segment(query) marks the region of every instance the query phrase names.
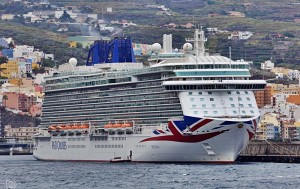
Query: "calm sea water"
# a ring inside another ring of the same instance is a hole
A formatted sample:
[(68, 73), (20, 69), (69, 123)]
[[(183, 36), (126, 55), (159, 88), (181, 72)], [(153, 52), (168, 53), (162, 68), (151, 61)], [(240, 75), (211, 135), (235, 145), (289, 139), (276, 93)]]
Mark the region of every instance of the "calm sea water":
[(115, 188), (136, 188), (140, 189), (147, 188), (218, 188), (284, 188), (300, 188), (300, 164), (255, 163), (239, 163), (228, 165), (190, 164), (153, 164), (131, 163), (112, 164), (108, 163), (85, 163), (63, 162), (50, 162), (36, 161), (30, 156), (0, 156), (0, 188), (18, 188), (22, 189), (27, 188), (33, 189), (54, 188), (58, 189), (75, 188), (85, 189), (92, 188), (106, 189)]

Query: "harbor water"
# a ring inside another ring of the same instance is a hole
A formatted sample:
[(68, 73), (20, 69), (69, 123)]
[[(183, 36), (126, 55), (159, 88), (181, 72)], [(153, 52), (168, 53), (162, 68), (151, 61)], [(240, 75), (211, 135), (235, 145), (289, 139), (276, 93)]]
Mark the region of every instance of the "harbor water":
[(82, 188), (86, 189), (91, 188), (107, 189), (114, 188), (146, 188), (223, 188), (299, 188), (300, 184), (300, 164), (268, 163), (238, 163), (226, 165), (213, 164), (169, 164), (137, 163), (98, 163), (54, 162), (37, 161), (31, 156), (0, 156), (0, 188), (28, 188), (32, 189), (51, 188), (61, 189), (72, 188)]

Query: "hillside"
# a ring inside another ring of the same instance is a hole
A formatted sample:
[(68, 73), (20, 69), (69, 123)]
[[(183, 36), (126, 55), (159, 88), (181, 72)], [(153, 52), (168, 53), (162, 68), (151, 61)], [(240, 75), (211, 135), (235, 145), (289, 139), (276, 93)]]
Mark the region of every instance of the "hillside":
[[(239, 31), (249, 31), (256, 34), (247, 41), (231, 41), (227, 39), (229, 34), (208, 36), (209, 40), (207, 47), (211, 53), (220, 53), (221, 55), (228, 56), (228, 50), (231, 45), (232, 49), (232, 59), (245, 59), (257, 63), (271, 59), (278, 64), (288, 64), (288, 66), (297, 68), (300, 67), (300, 21), (298, 11), (300, 5), (293, 1), (287, 2), (276, 0), (210, 0), (167, 0), (163, 1), (151, 0), (147, 1), (143, 0), (114, 0), (110, 1), (104, 0), (50, 0), (50, 4), (55, 4), (61, 6), (69, 6), (70, 9), (77, 8), (88, 7), (92, 13), (96, 13), (100, 19), (104, 19), (108, 23), (113, 20), (127, 20), (136, 23), (136, 27), (121, 28), (122, 30), (118, 35), (132, 36), (134, 42), (151, 44), (157, 42), (162, 42), (162, 35), (165, 33), (172, 33), (174, 40), (174, 48), (180, 48), (185, 41), (185, 37), (191, 37), (193, 33), (191, 29), (176, 28), (168, 28), (163, 26), (172, 23), (179, 25), (190, 23), (194, 23), (206, 27), (216, 27), (220, 30), (226, 30), (230, 32)], [(3, 36), (9, 33), (16, 38), (17, 42), (36, 46), (48, 53), (54, 53), (58, 64), (66, 62), (71, 57), (76, 57), (82, 65), (87, 57), (87, 49), (69, 49), (66, 36), (52, 32), (57, 30), (57, 26), (46, 23), (24, 25), (1, 21), (0, 26), (4, 28), (0, 33)], [(147, 6), (161, 4), (170, 9), (170, 15), (164, 15), (158, 14), (159, 9)], [(245, 17), (228, 17), (229, 11), (237, 11), (245, 14)], [(291, 45), (284, 47), (285, 51), (278, 51), (277, 48), (284, 40)], [(271, 35), (282, 34), (290, 38), (273, 39)], [(112, 7), (113, 13), (106, 12), (106, 7)], [(78, 31), (76, 32), (68, 32), (68, 35), (79, 35)], [(210, 14), (218, 15), (210, 18)]]
[(35, 127), (39, 125), (40, 121), (40, 119), (39, 118), (35, 118), (28, 116), (18, 114), (14, 114), (13, 112), (8, 111), (4, 111), (2, 117), (2, 124), (5, 125), (11, 125), (15, 128), (24, 127), (28, 127), (32, 126)]
[(67, 62), (69, 58), (73, 57), (77, 58), (79, 63), (84, 64), (87, 56), (87, 50), (80, 48), (70, 48), (67, 40), (67, 36), (40, 29), (35, 27), (31, 27), (16, 23), (12, 22), (2, 21), (0, 19), (0, 26), (1, 28), (0, 33), (0, 37), (12, 37), (15, 41), (15, 45), (30, 45), (47, 53), (54, 53), (55, 59), (59, 64)]

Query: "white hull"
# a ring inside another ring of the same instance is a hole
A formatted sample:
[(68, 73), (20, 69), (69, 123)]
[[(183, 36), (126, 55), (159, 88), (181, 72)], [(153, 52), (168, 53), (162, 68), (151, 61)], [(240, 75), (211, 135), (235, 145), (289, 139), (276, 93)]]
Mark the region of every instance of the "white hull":
[[(129, 159), (134, 162), (199, 162), (230, 163), (234, 162), (241, 150), (246, 147), (254, 132), (253, 125), (244, 123), (242, 129), (237, 126), (242, 122), (237, 122), (233, 124), (227, 125), (213, 131), (211, 129), (216, 127), (215, 123), (220, 121), (215, 120), (194, 131), (192, 135), (184, 135), (182, 131), (178, 141), (169, 141), (174, 139), (160, 140), (164, 137), (174, 137), (176, 133), (166, 133), (157, 135), (151, 134), (109, 135), (105, 141), (98, 141), (90, 140), (90, 135), (82, 136), (66, 136), (52, 137), (47, 141), (38, 141), (33, 155), (37, 160), (66, 161), (109, 161), (115, 157), (120, 157), (125, 160)], [(74, 141), (74, 138), (81, 138), (80, 141)], [(197, 136), (201, 141), (197, 142)], [(38, 136), (35, 140), (39, 140)], [(255, 122), (254, 129), (256, 124)]]

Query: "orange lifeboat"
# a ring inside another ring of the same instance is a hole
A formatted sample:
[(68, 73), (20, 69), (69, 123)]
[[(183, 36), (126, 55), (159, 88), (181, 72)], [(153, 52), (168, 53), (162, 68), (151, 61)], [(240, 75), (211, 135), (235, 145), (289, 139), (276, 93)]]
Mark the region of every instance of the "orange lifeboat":
[(127, 128), (133, 127), (133, 123), (128, 123)]
[(65, 130), (69, 130), (73, 128), (71, 125), (67, 125), (63, 128), (61, 129)]
[(130, 123), (124, 123), (123, 125), (122, 123), (122, 128), (125, 128), (130, 127)]
[(105, 128), (111, 128), (113, 124), (110, 122), (103, 127)]
[(114, 125), (113, 123), (113, 128), (119, 128), (123, 125), (119, 123), (115, 123)]
[(56, 130), (56, 125), (52, 125), (48, 127), (48, 130)]
[(111, 123), (109, 123), (108, 126), (108, 128), (113, 128), (113, 124)]

